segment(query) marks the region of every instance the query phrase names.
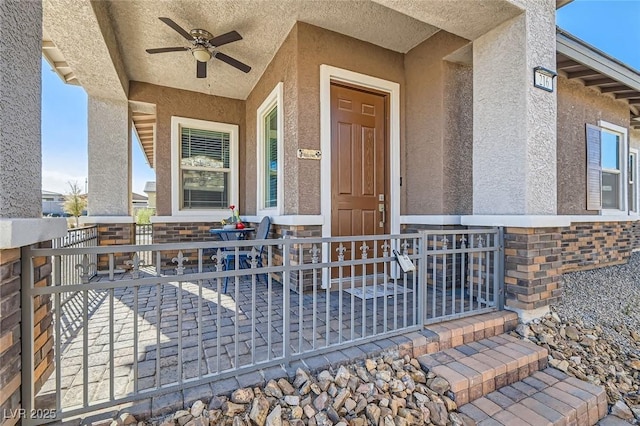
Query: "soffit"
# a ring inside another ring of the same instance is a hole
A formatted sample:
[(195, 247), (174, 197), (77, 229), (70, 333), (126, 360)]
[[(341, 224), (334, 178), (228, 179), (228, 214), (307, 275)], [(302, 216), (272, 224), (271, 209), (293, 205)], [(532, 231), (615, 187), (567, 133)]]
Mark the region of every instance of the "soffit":
[[(65, 82), (70, 72), (90, 96), (108, 99), (125, 100), (129, 84), (120, 55), (119, 47), (115, 39), (113, 30), (106, 16), (105, 5), (101, 2), (93, 2), (89, 0), (43, 0), (43, 53), (45, 57)], [(64, 66), (57, 68), (55, 62), (64, 62)], [(53, 48), (51, 57), (47, 54), (48, 48)]]
[[(129, 79), (232, 98), (245, 99), (259, 79), (276, 52), (296, 22), (301, 21), (381, 46), (388, 49), (404, 53), (437, 32), (437, 28), (367, 0), (330, 0), (310, 1), (288, 0), (248, 1), (214, 1), (204, 0), (148, 2), (143, 0), (109, 1), (107, 9)], [(203, 28), (217, 36), (235, 29), (243, 36), (243, 40), (223, 46), (219, 50), (251, 66), (251, 73), (245, 74), (218, 60), (212, 59), (208, 65), (208, 78), (196, 79), (196, 61), (188, 51), (150, 55), (144, 49), (161, 47), (188, 46), (187, 41), (157, 18), (169, 17), (185, 29)]]
[(557, 28), (557, 44), (556, 65), (558, 73), (568, 78), (580, 81), (585, 85), (613, 98), (627, 103), (630, 109), (631, 125), (635, 128), (640, 128), (640, 72), (632, 68), (559, 28)]
[(429, 24), (470, 40), (474, 40), (500, 24), (522, 13), (524, 9), (517, 6), (510, 0), (485, 0), (481, 1), (459, 0), (419, 0), (373, 0), (375, 2)]

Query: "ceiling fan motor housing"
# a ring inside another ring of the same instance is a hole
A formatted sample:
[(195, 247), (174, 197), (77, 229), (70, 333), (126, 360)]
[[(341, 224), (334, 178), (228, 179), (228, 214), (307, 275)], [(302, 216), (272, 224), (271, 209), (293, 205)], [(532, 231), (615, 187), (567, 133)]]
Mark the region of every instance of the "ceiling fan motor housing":
[(214, 36), (209, 32), (203, 29), (191, 29), (190, 33), (197, 43), (202, 42), (207, 42), (213, 38)]

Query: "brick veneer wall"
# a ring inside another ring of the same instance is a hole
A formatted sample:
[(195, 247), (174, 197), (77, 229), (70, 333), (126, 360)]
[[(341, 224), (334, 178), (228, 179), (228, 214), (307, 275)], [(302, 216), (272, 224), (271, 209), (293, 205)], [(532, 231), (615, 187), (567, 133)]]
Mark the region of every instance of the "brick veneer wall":
[(620, 264), (627, 262), (633, 248), (638, 246), (638, 222), (608, 222), (574, 223), (569, 228), (565, 228), (562, 234), (562, 248), (563, 272), (570, 272)]
[[(39, 295), (34, 298), (34, 363), (35, 367), (34, 374), (34, 391), (37, 393), (54, 371), (54, 341), (53, 322), (52, 303), (50, 295)], [(51, 257), (36, 257), (33, 261), (34, 268), (33, 272), (34, 276), (34, 283), (35, 287), (43, 287), (51, 285), (51, 280), (52, 266)], [(52, 242), (40, 243), (40, 248), (50, 247)]]
[[(98, 224), (98, 246), (126, 245), (135, 244), (135, 225), (132, 223), (123, 223), (119, 224)], [(115, 269), (127, 269), (125, 262), (131, 259), (131, 253), (115, 253), (114, 260)], [(99, 255), (97, 269), (101, 272), (109, 269), (109, 255)]]
[[(21, 313), (20, 309), (21, 303), (21, 256), (19, 248), (0, 250), (0, 390), (0, 410), (4, 413), (21, 408), (21, 397), (20, 393), (21, 379)], [(18, 419), (4, 419), (2, 425), (14, 425)]]
[(505, 301), (507, 306), (518, 309), (529, 310), (540, 308), (557, 302), (561, 296), (562, 252), (561, 242), (562, 238), (562, 228), (506, 228), (504, 236), (505, 252)]
[[(21, 285), (22, 281), (21, 270), (22, 263), (20, 248), (0, 250), (0, 390), (0, 409), (4, 414), (22, 407), (20, 394), (21, 378)], [(34, 390), (37, 394), (54, 370), (54, 360), (53, 323), (52, 304), (49, 295), (41, 295), (34, 298)], [(33, 260), (33, 278), (35, 287), (42, 287), (51, 285), (52, 262), (50, 257), (38, 257)], [(4, 419), (3, 425), (11, 425), (17, 423), (18, 419)], [(51, 242), (41, 243), (40, 247), (50, 247)]]

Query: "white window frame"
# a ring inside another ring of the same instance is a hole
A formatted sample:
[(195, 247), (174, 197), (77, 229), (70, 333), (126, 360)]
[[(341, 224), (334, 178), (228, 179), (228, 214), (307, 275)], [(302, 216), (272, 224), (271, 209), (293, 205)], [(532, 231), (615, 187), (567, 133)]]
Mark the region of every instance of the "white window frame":
[(634, 157), (633, 167), (634, 165), (633, 175), (634, 179), (631, 183), (630, 179), (627, 179), (628, 185), (633, 184), (633, 192), (632, 196), (635, 202), (636, 209), (632, 211), (632, 206), (628, 206), (630, 216), (631, 215), (638, 215), (640, 211), (638, 185), (639, 182), (638, 177), (639, 166), (638, 165), (638, 161), (640, 154), (639, 150), (636, 148), (629, 148), (629, 158)]
[[(256, 116), (257, 127), (256, 140), (257, 156), (256, 154), (257, 164), (256, 170), (257, 172), (257, 216), (278, 216), (283, 214), (284, 172), (283, 173), (284, 164), (284, 125), (283, 102), (283, 83), (279, 82), (258, 108)], [(265, 131), (264, 120), (275, 106), (277, 109), (277, 160), (278, 164), (277, 171), (277, 192), (276, 207), (265, 208), (265, 154), (264, 137)]]
[(232, 124), (208, 121), (175, 116), (172, 116), (171, 123), (171, 183), (172, 215), (177, 216), (207, 216), (209, 220), (214, 221), (229, 218), (229, 211), (228, 206), (218, 209), (182, 209), (180, 203), (181, 184), (180, 169), (180, 136), (182, 127), (194, 128), (211, 131), (228, 133), (230, 136), (230, 170), (229, 204), (238, 206), (239, 202), (239, 188), (238, 139), (239, 129), (238, 125)]
[[(626, 128), (608, 122), (603, 120), (599, 120), (598, 125), (602, 130), (616, 133), (620, 136), (619, 141), (620, 145), (619, 150), (620, 177), (619, 182), (620, 187), (619, 190), (619, 209), (601, 209), (602, 215), (613, 215), (628, 214), (628, 170), (627, 172), (628, 164), (629, 147), (628, 144), (628, 132)], [(611, 172), (611, 170), (602, 168), (602, 172)]]

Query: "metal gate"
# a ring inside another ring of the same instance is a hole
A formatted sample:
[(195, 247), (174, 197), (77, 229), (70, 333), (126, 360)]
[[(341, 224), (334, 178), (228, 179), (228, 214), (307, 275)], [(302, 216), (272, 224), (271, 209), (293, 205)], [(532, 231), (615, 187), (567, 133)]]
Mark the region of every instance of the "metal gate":
[[(500, 309), (502, 293), (502, 233), (496, 228), (478, 230), (434, 231), (399, 235), (214, 242), (72, 248), (23, 248), (23, 387), (23, 406), (28, 414), (33, 409), (50, 409), (58, 421), (127, 402), (139, 400), (331, 351), (421, 329), (425, 323)], [(66, 283), (58, 266), (71, 256), (80, 256), (77, 268), (79, 282)], [(406, 273), (397, 265), (396, 254), (408, 256), (416, 269)], [(43, 263), (52, 262), (55, 271), (49, 283), (38, 275)], [(142, 252), (153, 253), (153, 262), (147, 262), (140, 256)], [(27, 419), (28, 424), (41, 424), (53, 419)], [(91, 267), (106, 268), (92, 278)], [(104, 260), (91, 266), (91, 255)]]

